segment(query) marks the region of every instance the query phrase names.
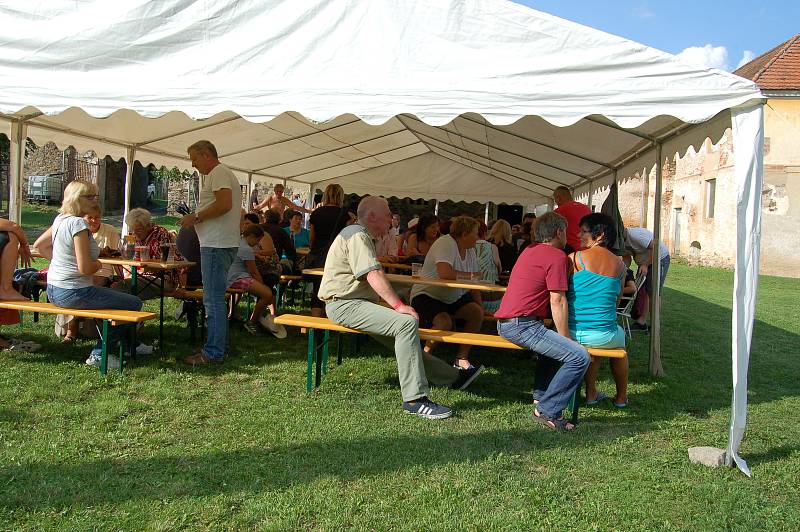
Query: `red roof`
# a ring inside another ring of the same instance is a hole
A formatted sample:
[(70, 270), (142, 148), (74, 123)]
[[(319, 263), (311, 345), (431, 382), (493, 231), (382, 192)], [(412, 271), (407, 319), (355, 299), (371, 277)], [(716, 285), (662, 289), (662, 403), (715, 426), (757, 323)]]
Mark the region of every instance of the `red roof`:
[(800, 33), (736, 70), (734, 74), (752, 80), (763, 90), (800, 90)]

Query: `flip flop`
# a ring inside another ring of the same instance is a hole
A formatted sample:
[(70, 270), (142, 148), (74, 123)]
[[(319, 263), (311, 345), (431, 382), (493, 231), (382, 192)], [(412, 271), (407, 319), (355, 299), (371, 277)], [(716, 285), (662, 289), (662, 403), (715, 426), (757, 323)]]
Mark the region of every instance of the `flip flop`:
[(627, 407), (628, 406), (628, 402), (627, 401), (623, 403), (620, 403), (612, 402), (613, 406), (619, 409), (623, 409)]
[(534, 409), (532, 416), (533, 420), (551, 430), (567, 432), (575, 430), (576, 426), (562, 417), (555, 419), (549, 417)]
[(609, 399), (608, 395), (602, 392), (598, 392), (598, 393), (595, 399), (590, 401), (589, 400), (585, 401), (585, 406), (594, 406), (598, 404), (602, 401)]

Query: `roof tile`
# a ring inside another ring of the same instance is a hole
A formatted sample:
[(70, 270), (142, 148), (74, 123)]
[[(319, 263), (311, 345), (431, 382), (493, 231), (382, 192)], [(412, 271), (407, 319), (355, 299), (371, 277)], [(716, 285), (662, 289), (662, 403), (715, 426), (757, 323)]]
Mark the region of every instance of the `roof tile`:
[(763, 90), (800, 90), (800, 33), (736, 70), (734, 74), (752, 80)]

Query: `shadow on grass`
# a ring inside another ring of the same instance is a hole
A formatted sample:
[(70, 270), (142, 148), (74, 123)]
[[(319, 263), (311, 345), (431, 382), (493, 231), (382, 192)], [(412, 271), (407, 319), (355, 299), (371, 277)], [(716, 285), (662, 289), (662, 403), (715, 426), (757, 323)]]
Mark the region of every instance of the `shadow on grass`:
[[(499, 453), (519, 454), (538, 450), (601, 445), (606, 439), (598, 435), (562, 434), (534, 426), (521, 430), (495, 430), (470, 434), (411, 435), (331, 439), (266, 448), (250, 448), (242, 450), (218, 450), (202, 454), (159, 456), (140, 459), (114, 459), (75, 463), (5, 465), (0, 468), (0, 506), (10, 509), (46, 509), (116, 504), (127, 501), (147, 502), (187, 496), (198, 497), (235, 493), (254, 494), (269, 490), (282, 490), (332, 477), (342, 481), (362, 480), (366, 477), (445, 467), (462, 467), (470, 463), (480, 463)], [(634, 427), (624, 427), (613, 434), (613, 438), (632, 434)], [(454, 423), (456, 419), (439, 423)], [(485, 442), (502, 442), (489, 445)]]
[[(649, 336), (636, 334), (628, 346), (631, 370), (629, 380), (633, 387), (638, 383), (649, 389), (643, 393), (635, 391), (630, 398), (632, 404), (643, 403), (643, 415), (670, 418), (678, 414), (687, 414), (697, 418), (707, 418), (711, 410), (730, 408), (732, 387), (731, 332), (731, 310), (680, 291), (665, 289), (662, 322), (662, 362), (666, 375), (660, 379), (649, 375)], [(800, 395), (800, 387), (796, 379), (786, 377), (800, 373), (800, 358), (786, 355), (795, 352), (800, 338), (797, 334), (761, 321), (755, 320), (750, 360), (748, 391), (750, 404), (773, 401), (783, 397)]]

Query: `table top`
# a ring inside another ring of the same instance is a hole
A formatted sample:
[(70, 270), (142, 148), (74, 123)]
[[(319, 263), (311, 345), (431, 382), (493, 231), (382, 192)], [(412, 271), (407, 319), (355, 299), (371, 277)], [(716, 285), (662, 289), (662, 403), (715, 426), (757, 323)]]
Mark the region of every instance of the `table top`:
[(197, 264), (189, 261), (159, 262), (161, 261), (139, 261), (127, 259), (113, 258), (99, 258), (98, 260), (103, 264), (123, 266), (134, 267), (139, 267), (154, 270), (168, 270), (193, 266)]
[[(465, 289), (504, 293), (507, 287), (493, 284), (474, 281), (456, 280), (429, 279), (418, 277), (413, 277), (408, 275), (392, 274), (385, 274), (387, 278), (391, 283), (402, 284), (419, 284), (423, 285)], [(323, 268), (303, 269), (303, 274), (321, 276), (323, 273)]]
[(388, 268), (404, 270), (412, 270), (412, 266), (407, 264), (401, 263), (385, 262), (381, 261), (381, 263), (384, 268)]

